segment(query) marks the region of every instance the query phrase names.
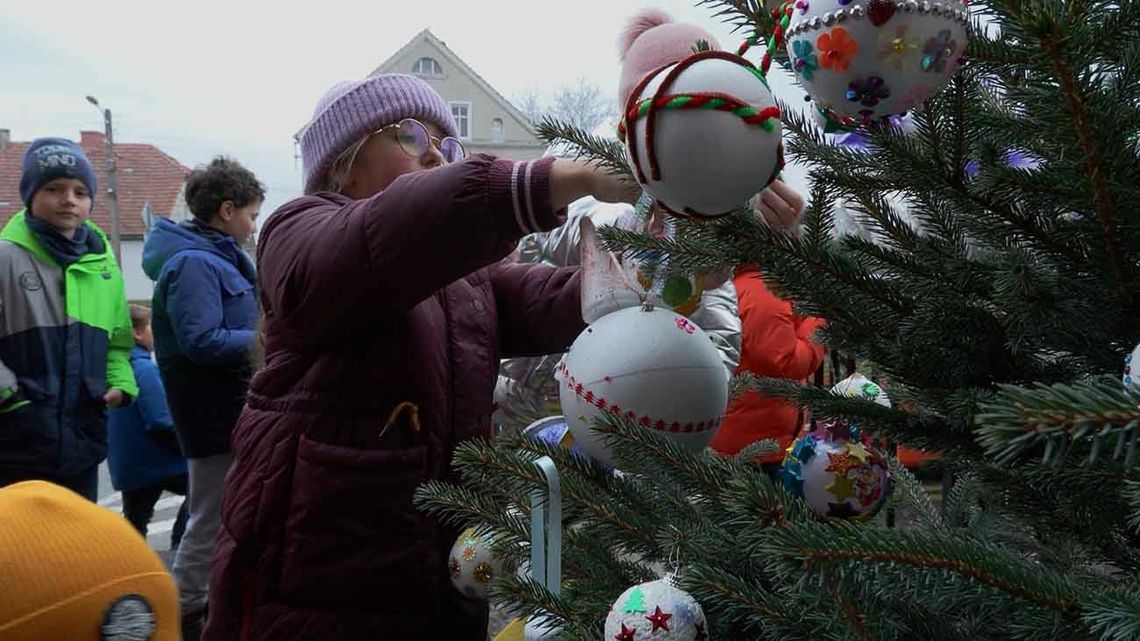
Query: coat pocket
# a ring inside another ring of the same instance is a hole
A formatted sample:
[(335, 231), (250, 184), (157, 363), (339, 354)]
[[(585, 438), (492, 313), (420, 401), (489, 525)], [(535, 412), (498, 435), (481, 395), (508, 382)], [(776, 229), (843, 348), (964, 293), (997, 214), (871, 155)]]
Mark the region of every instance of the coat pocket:
[(416, 586), (425, 579), (424, 564), (432, 552), (424, 517), (412, 505), (413, 493), (425, 476), (426, 448), (422, 445), (405, 449), (365, 450), (322, 443), (300, 436), (283, 543), (279, 589), (283, 601), (306, 607), (352, 610), (400, 609), (414, 600), (424, 598), (425, 590)]
[(254, 284), (244, 278), (240, 274), (225, 272), (221, 278), (223, 297), (222, 301), (223, 323), (227, 329), (253, 329), (257, 323), (257, 307)]
[(33, 379), (20, 379), (18, 383), (21, 395), (30, 403), (18, 409), (0, 414), (0, 468), (23, 469), (40, 471), (53, 469), (59, 461), (59, 432), (55, 396)]

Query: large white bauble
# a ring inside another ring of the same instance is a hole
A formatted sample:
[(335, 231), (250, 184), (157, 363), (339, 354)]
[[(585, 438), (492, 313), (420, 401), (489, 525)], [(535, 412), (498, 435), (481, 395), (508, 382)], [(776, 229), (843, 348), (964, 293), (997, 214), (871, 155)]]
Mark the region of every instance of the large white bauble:
[(786, 45), (792, 68), (806, 91), (824, 109), (865, 122), (905, 111), (921, 103), (946, 85), (966, 47), (967, 6), (963, 0), (798, 0), (786, 36)]
[[(770, 90), (753, 65), (742, 58), (723, 52), (702, 52), (655, 72), (630, 96), (624, 122), (627, 152), (639, 182), (664, 208), (675, 214), (703, 218), (719, 216), (740, 208), (774, 179), (783, 165), (779, 112)], [(635, 117), (637, 106), (647, 101), (664, 100), (671, 96), (695, 96), (716, 95), (726, 104), (733, 101), (769, 115), (764, 124), (751, 123), (736, 112), (713, 109), (654, 109)]]
[(674, 586), (669, 578), (639, 584), (625, 591), (612, 606), (606, 618), (604, 639), (620, 641), (637, 641), (641, 639), (659, 641), (708, 641), (707, 622), (699, 603), (688, 593)]
[(575, 442), (585, 454), (607, 466), (613, 466), (613, 457), (603, 437), (590, 429), (593, 419), (605, 413), (620, 414), (638, 422), (641, 426), (667, 434), (679, 445), (698, 452), (705, 447), (722, 421), (728, 398), (727, 375), (718, 353), (707, 334), (683, 316), (660, 308), (640, 307), (620, 310), (603, 317), (589, 327), (576, 339), (557, 370), (562, 408)]
[(473, 599), (486, 599), (489, 585), (494, 577), (503, 571), (502, 564), (492, 556), (487, 546), (488, 542), (485, 537), (477, 535), (475, 528), (468, 528), (458, 537), (451, 550), (449, 557), (449, 571), (452, 583), (464, 596)]

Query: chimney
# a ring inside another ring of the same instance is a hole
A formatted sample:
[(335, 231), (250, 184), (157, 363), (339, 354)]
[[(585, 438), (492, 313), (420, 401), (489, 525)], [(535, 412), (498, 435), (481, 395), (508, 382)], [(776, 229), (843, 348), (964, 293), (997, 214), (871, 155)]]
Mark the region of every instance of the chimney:
[(100, 147), (106, 145), (106, 140), (104, 135), (102, 132), (92, 131), (81, 131), (81, 137), (80, 146), (83, 148)]
[(9, 129), (4, 128), (0, 130), (0, 150), (4, 150), (10, 144), (11, 140), (11, 133)]

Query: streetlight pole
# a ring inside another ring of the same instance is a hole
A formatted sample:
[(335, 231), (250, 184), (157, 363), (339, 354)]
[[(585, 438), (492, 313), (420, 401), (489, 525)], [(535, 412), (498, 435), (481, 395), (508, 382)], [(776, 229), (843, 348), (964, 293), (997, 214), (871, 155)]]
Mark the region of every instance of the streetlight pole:
[(110, 238), (117, 265), (122, 266), (120, 238), (116, 159), (115, 159), (111, 110), (107, 108), (101, 108), (97, 99), (90, 95), (86, 97), (87, 101), (101, 111), (104, 119), (105, 137), (107, 152), (107, 163), (108, 181), (107, 192), (110, 208)]

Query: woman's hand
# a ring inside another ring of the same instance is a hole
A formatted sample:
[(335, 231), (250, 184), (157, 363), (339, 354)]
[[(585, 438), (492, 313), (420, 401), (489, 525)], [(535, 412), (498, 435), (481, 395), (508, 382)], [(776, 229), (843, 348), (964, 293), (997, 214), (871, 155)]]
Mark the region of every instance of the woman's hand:
[(569, 160), (562, 159), (555, 161), (551, 171), (551, 204), (555, 210), (561, 209), (577, 199), (590, 195), (603, 202), (615, 202), (636, 203), (641, 193), (641, 187), (629, 177), (611, 174), (604, 168), (595, 163), (583, 160)]
[(753, 199), (752, 203), (754, 213), (770, 227), (775, 230), (786, 232), (798, 237), (800, 233), (800, 224), (805, 208), (805, 200), (799, 193), (781, 180), (777, 179)]
[(591, 194), (599, 201), (613, 203), (623, 203), (636, 204), (642, 192), (641, 186), (631, 178), (625, 175), (613, 174), (602, 168), (594, 168), (592, 172)]

